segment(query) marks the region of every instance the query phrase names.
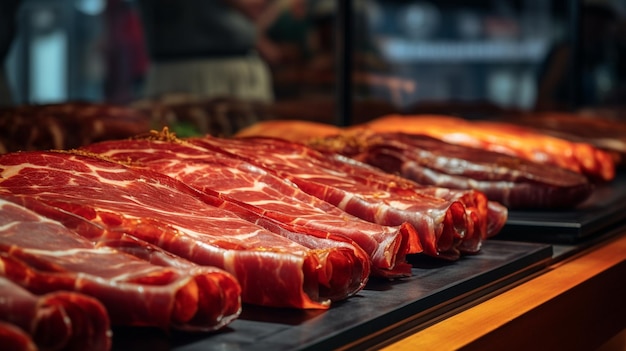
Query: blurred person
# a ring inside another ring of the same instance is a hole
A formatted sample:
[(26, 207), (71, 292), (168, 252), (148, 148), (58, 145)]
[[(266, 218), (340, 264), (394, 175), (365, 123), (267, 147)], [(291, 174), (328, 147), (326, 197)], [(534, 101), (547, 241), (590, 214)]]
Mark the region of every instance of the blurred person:
[(148, 67), (148, 60), (143, 31), (138, 12), (133, 2), (129, 0), (107, 0), (106, 8), (104, 14), (106, 34), (104, 40), (104, 54), (106, 66), (106, 73), (104, 81), (104, 93), (107, 101), (115, 103), (127, 103), (137, 98), (142, 89)]
[[(615, 84), (605, 97), (605, 102), (607, 106), (618, 106), (622, 108), (626, 105), (626, 18), (620, 17), (617, 21), (613, 31), (615, 40), (615, 48), (613, 62), (613, 72), (615, 79)], [(626, 119), (626, 115), (621, 115), (621, 119)]]
[[(581, 20), (580, 43), (581, 47), (580, 70), (581, 77), (573, 77), (571, 69), (575, 52), (568, 42), (557, 42), (549, 52), (539, 71), (537, 86), (537, 97), (534, 109), (541, 110), (568, 110), (573, 102), (583, 106), (590, 106), (602, 103), (604, 98), (602, 88), (598, 83), (600, 71), (608, 69), (614, 60), (620, 60), (612, 55), (616, 44), (615, 27), (619, 17), (612, 7), (604, 4), (589, 3), (581, 6)], [(571, 89), (578, 84), (582, 85), (580, 92), (579, 101), (572, 101)]]
[(261, 52), (263, 56), (273, 68), (281, 69), (286, 65), (300, 65), (309, 58), (310, 54), (311, 36), (312, 28), (309, 11), (309, 5), (307, 0), (274, 0), (265, 10), (256, 22), (259, 31), (258, 43)]
[(259, 52), (256, 21), (266, 8), (268, 0), (139, 0), (141, 16), (151, 62), (147, 76), (145, 96), (156, 97), (169, 93), (186, 93), (200, 98), (222, 96), (261, 102), (269, 102), (273, 100), (271, 76), (267, 64)]

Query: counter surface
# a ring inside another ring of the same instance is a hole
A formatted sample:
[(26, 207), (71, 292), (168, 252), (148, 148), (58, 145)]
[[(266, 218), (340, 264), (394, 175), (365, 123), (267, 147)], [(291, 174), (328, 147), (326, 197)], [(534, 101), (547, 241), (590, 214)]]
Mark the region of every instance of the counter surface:
[(383, 347), (384, 351), (465, 349), (470, 350), (544, 350), (593, 350), (603, 345), (606, 341), (626, 329), (626, 285), (624, 281), (626, 274), (626, 228), (615, 236), (552, 265), (539, 275), (477, 305), (462, 311), (426, 328), (407, 332), (393, 340)]

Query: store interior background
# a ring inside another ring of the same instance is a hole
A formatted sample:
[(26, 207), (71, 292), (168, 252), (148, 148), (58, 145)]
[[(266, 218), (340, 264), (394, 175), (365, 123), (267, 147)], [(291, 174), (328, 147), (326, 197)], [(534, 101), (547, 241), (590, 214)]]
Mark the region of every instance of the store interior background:
[[(623, 105), (626, 80), (626, 59), (621, 57), (626, 51), (626, 1), (560, 1), (530, 0), (502, 1), (497, 0), (463, 1), (353, 0), (353, 75), (354, 123), (391, 112), (460, 114), (470, 117), (496, 111), (617, 106)], [(18, 31), (5, 64), (15, 104), (38, 104), (80, 100), (121, 104), (132, 104), (145, 98), (142, 88), (149, 64), (137, 6), (134, 0), (23, 0), (18, 16)], [(336, 13), (336, 2), (332, 0), (277, 0), (268, 2), (281, 9), (264, 32), (284, 53), (278, 61), (271, 62), (276, 106), (284, 107), (273, 111), (276, 118), (298, 118), (334, 123), (336, 111), (336, 59), (334, 41)], [(558, 43), (573, 43), (572, 5), (606, 5), (616, 16), (604, 32), (593, 27), (593, 59), (584, 55), (583, 31), (591, 27), (580, 28), (578, 66), (569, 72), (579, 76), (572, 84), (586, 85), (581, 98), (550, 105), (543, 105), (539, 85), (550, 52)]]

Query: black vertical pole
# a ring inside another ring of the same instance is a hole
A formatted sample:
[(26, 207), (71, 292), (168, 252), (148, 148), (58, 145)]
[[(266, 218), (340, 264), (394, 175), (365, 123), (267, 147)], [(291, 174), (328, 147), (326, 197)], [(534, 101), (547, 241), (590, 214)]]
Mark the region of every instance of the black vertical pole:
[(352, 45), (353, 19), (353, 11), (352, 0), (335, 0), (337, 5), (335, 21), (335, 48), (336, 54), (335, 58), (336, 90), (336, 118), (338, 126), (347, 126), (351, 124), (352, 120), (352, 100), (353, 96), (352, 87), (352, 61), (353, 49)]
[(570, 70), (571, 84), (569, 88), (569, 95), (570, 109), (574, 110), (581, 107), (583, 94), (583, 58), (582, 25), (581, 0), (569, 0), (569, 39), (571, 51), (570, 60)]

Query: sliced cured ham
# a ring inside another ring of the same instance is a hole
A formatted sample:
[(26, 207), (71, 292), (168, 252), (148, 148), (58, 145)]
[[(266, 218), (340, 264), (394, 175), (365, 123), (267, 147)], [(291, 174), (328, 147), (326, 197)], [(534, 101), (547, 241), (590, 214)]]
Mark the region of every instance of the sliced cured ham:
[(410, 134), (427, 135), (447, 142), (511, 155), (543, 164), (559, 166), (585, 175), (595, 180), (608, 181), (615, 177), (615, 162), (610, 154), (591, 145), (586, 143), (573, 142), (552, 136), (521, 126), (503, 122), (483, 121), (471, 121), (460, 118), (441, 115), (420, 115), (414, 116), (388, 115), (358, 126), (351, 127), (350, 130), (368, 129), (377, 132), (402, 132)]
[[(231, 212), (208, 204), (201, 199), (205, 195), (179, 181), (156, 172), (135, 169), (97, 157), (59, 152), (24, 152), (0, 155), (0, 194), (13, 195), (26, 199), (35, 199), (55, 209), (51, 214), (61, 221), (77, 216), (87, 219), (101, 227), (113, 232), (123, 232), (198, 264), (219, 267), (234, 275), (242, 287), (242, 300), (247, 303), (278, 307), (309, 308), (328, 308), (331, 300), (327, 293), (335, 299), (341, 295), (344, 299), (361, 289), (361, 282), (346, 285), (357, 288), (350, 291), (335, 291), (345, 288), (345, 271), (333, 270), (334, 256), (344, 254), (333, 249), (311, 249), (245, 220)], [(92, 234), (80, 232), (85, 229), (78, 224), (74, 229), (86, 236)]]
[[(134, 166), (147, 168), (174, 177), (199, 190), (240, 204), (253, 213), (243, 215), (271, 230), (274, 224), (283, 228), (277, 233), (296, 232), (320, 238), (354, 242), (364, 249), (371, 259), (374, 275), (385, 277), (397, 277), (410, 275), (410, 265), (404, 260), (408, 250), (409, 240), (417, 240), (416, 234), (412, 232), (410, 226), (388, 227), (365, 221), (302, 191), (291, 183), (247, 162), (220, 154), (180, 141), (138, 140), (126, 140), (97, 143), (87, 146), (85, 150), (123, 161), (131, 161)], [(232, 211), (241, 214), (243, 210), (231, 207)], [(167, 139), (166, 134), (160, 136)]]
[(295, 120), (269, 120), (267, 121), (260, 121), (252, 125), (237, 132), (235, 136), (240, 138), (245, 137), (257, 137), (261, 136), (266, 137), (284, 138), (293, 141), (305, 141), (313, 137), (321, 137), (335, 135), (342, 132), (342, 128), (329, 124), (309, 121)]
[(37, 345), (33, 341), (29, 334), (28, 335), (25, 331), (13, 324), (1, 321), (0, 322), (0, 345), (3, 345), (3, 349), (9, 351), (38, 351)]
[(598, 112), (589, 111), (577, 113), (555, 112), (530, 112), (512, 116), (506, 116), (505, 122), (517, 124), (560, 138), (576, 142), (587, 143), (606, 151), (612, 154), (617, 165), (623, 166), (626, 161), (626, 122), (620, 118), (610, 117)]
[(38, 349), (45, 350), (84, 350), (105, 351), (111, 348), (111, 333), (108, 315), (103, 305), (97, 300), (83, 294), (65, 291), (52, 292), (38, 296), (25, 289), (7, 278), (0, 276), (0, 340), (5, 339), (5, 343), (1, 344), (4, 350), (11, 350), (10, 343), (14, 343), (18, 350)]
[(413, 135), (401, 133), (383, 133), (362, 132), (358, 133), (345, 133), (338, 136), (317, 139), (310, 144), (319, 150), (337, 152), (379, 168), (415, 181), (420, 184), (459, 189), (475, 189), (485, 193), (490, 200), (499, 202), (511, 209), (530, 208), (572, 208), (590, 196), (593, 187), (586, 177), (578, 173), (559, 167), (546, 167), (538, 163), (499, 153), (447, 143), (437, 139), (422, 135)]
[[(174, 328), (193, 331), (212, 331), (223, 327), (239, 316), (241, 309), (240, 293), (242, 289), (233, 277), (220, 269), (189, 264), (184, 267), (163, 267), (112, 248), (118, 246), (158, 255), (158, 249), (127, 240), (117, 233), (99, 235), (99, 245), (67, 228), (60, 223), (46, 218), (16, 204), (0, 199), (0, 226), (0, 259), (3, 263), (2, 274), (33, 292), (39, 294), (63, 290), (74, 291), (95, 297), (105, 305), (113, 324), (124, 325), (154, 326), (165, 329)], [(96, 233), (99, 229), (83, 219), (80, 223), (84, 232)], [(30, 206), (51, 214), (50, 207), (28, 200)]]
[[(337, 155), (325, 155), (304, 145), (274, 138), (256, 138), (222, 139), (207, 136), (203, 138), (194, 138), (186, 140), (211, 151), (221, 153), (248, 161), (296, 184), (305, 192), (336, 205), (350, 214), (375, 223), (394, 226), (408, 223), (412, 225), (418, 234), (420, 244), (425, 254), (448, 259), (458, 259), (461, 249), (471, 252), (479, 251), (481, 240), (487, 236), (487, 200), (483, 193), (471, 191), (458, 191), (453, 195), (449, 189), (439, 189), (419, 190), (406, 181), (356, 161)], [(453, 201), (432, 195), (440, 191), (455, 198)], [(464, 240), (474, 243), (471, 245), (461, 245)], [(503, 207), (499, 217), (506, 216), (506, 212)], [(472, 199), (465, 206), (465, 195)]]
[(0, 107), (0, 153), (30, 150), (63, 149), (74, 148), (97, 141), (126, 138), (149, 131), (151, 121), (149, 116), (132, 108), (107, 104), (77, 101), (51, 104), (24, 105), (5, 107)]

